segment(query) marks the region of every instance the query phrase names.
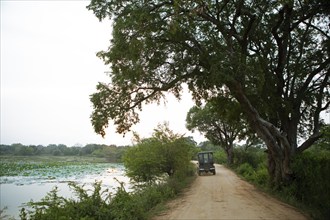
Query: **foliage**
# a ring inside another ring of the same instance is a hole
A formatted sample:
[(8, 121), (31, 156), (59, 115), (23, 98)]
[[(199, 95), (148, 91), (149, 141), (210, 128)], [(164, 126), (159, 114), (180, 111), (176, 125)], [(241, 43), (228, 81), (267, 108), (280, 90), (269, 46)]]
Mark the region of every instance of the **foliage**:
[(266, 166), (260, 166), (257, 168), (256, 169), (252, 167), (249, 163), (243, 163), (236, 168), (236, 172), (242, 176), (247, 180), (252, 182), (262, 187), (266, 187), (269, 182), (269, 177), (268, 172)]
[(247, 136), (247, 127), (246, 120), (243, 119), (241, 109), (239, 105), (236, 101), (229, 97), (224, 98), (218, 97), (217, 99), (213, 99), (207, 103), (204, 107), (199, 107), (195, 106), (191, 108), (187, 114), (186, 123), (187, 128), (192, 131), (197, 130), (203, 134), (213, 143), (220, 146), (224, 149), (227, 154), (227, 162), (229, 165), (233, 163), (233, 148), (234, 142), (242, 139)]
[(226, 164), (227, 162), (227, 156), (224, 150), (218, 150), (214, 152), (214, 159), (216, 163), (222, 164)]
[(55, 188), (44, 198), (39, 202), (35, 202), (31, 201), (26, 205), (30, 208), (22, 208), (20, 216), (22, 220), (47, 219), (55, 219), (53, 220), (68, 219), (101, 220), (106, 219), (110, 220), (139, 219), (139, 220), (148, 219), (153, 214), (155, 209), (170, 199), (174, 197), (180, 192), (193, 180), (192, 176), (187, 175), (195, 172), (190, 171), (195, 167), (191, 164), (190, 165), (185, 172), (186, 176), (173, 176), (160, 183), (147, 186), (149, 187), (140, 188), (133, 192), (127, 192), (122, 185), (117, 190), (115, 195), (110, 194), (107, 190), (101, 191), (101, 182), (94, 182), (94, 189), (92, 192), (85, 190), (81, 187), (73, 183), (70, 183), (70, 187), (76, 194), (76, 198), (66, 199), (57, 195), (57, 188)]
[(269, 183), (270, 178), (269, 177), (268, 171), (266, 165), (262, 164), (260, 164), (257, 169), (254, 176), (253, 177), (253, 182), (260, 186), (265, 187), (267, 187)]
[[(76, 194), (78, 200), (72, 199), (66, 199), (62, 197), (58, 196), (58, 190), (56, 187), (50, 192), (39, 202), (35, 202), (31, 201), (27, 205), (34, 210), (25, 210), (25, 208), (22, 209), (20, 216), (22, 220), (29, 219), (33, 220), (52, 219), (113, 219), (111, 213), (111, 209), (109, 205), (110, 194), (106, 191), (101, 192), (101, 183), (95, 181), (94, 186), (94, 190), (91, 195), (81, 187), (73, 183), (69, 184), (72, 188)], [(102, 198), (103, 195), (106, 198)]]
[(315, 149), (321, 151), (330, 151), (330, 124), (327, 124), (323, 126), (321, 130), (322, 134), (322, 137), (314, 144), (313, 149)]
[(56, 144), (51, 144), (47, 146), (37, 145), (31, 145), (27, 146), (19, 143), (17, 144), (8, 145), (0, 144), (0, 153), (3, 157), (4, 155), (23, 156), (81, 156), (93, 156), (103, 158), (107, 158), (108, 162), (120, 162), (123, 154), (127, 147), (117, 147), (113, 145), (107, 146), (109, 145), (89, 144), (82, 147), (75, 146), (69, 147), (63, 144), (55, 145)]
[[(91, 119), (95, 132), (105, 136), (105, 130), (110, 120), (114, 122), (119, 133), (126, 133), (131, 126), (139, 121), (138, 111), (142, 109), (143, 104), (162, 101), (165, 96), (164, 92), (172, 92), (178, 99), (183, 91), (183, 84), (186, 84), (197, 104), (215, 97), (222, 97), (228, 94), (239, 102), (246, 118), (252, 128), (265, 143), (269, 149), (270, 162), (274, 162), (269, 170), (274, 184), (279, 184), (290, 176), (289, 164), (294, 154), (307, 150), (320, 136), (320, 114), (330, 106), (329, 64), (329, 3), (323, 0), (311, 1), (243, 1), (239, 0), (229, 1), (208, 1), (204, 0), (174, 1), (162, 1), (92, 0), (88, 8), (101, 20), (109, 17), (113, 22), (113, 35), (108, 49), (97, 54), (110, 68), (110, 83), (98, 83), (96, 92), (90, 96), (94, 108)], [(298, 145), (300, 136), (306, 140)]]
[(231, 135), (233, 139), (237, 138), (239, 133), (244, 131), (246, 127), (242, 118), (241, 111), (238, 103), (230, 98), (218, 98), (210, 101), (203, 107), (199, 107), (195, 106), (191, 108), (187, 114), (186, 123), (186, 128), (192, 131), (197, 130), (202, 133), (210, 140), (215, 144), (227, 145), (225, 137), (227, 135)]
[[(310, 212), (313, 218), (318, 219), (328, 219), (330, 215), (329, 211), (330, 203), (330, 176), (328, 175), (330, 172), (330, 152), (323, 145), (327, 140), (326, 135), (322, 139), (324, 142), (319, 141), (309, 149), (301, 154), (296, 156), (293, 160), (292, 166), (292, 170), (294, 173), (294, 178), (291, 184), (287, 185), (283, 185), (275, 190), (273, 188), (270, 192), (274, 193), (290, 203), (297, 205)], [(269, 190), (269, 184), (270, 179), (266, 164), (266, 154), (263, 148), (257, 147), (250, 147), (246, 149), (242, 148), (235, 148), (235, 162), (233, 168), (237, 173), (247, 180), (257, 185), (265, 190)], [(219, 154), (217, 151), (215, 155)], [(219, 153), (221, 156), (221, 151)]]
[(252, 166), (248, 163), (244, 163), (242, 164), (236, 169), (239, 174), (243, 175), (246, 179), (251, 180), (253, 175), (254, 175), (255, 172)]
[(146, 140), (139, 144), (127, 150), (124, 156), (123, 160), (127, 171), (127, 175), (135, 181), (138, 182), (146, 182), (154, 180), (163, 174), (161, 167), (164, 162), (162, 157), (160, 155), (159, 142), (151, 140)]
[(288, 186), (283, 192), (293, 197), (310, 207), (318, 211), (314, 215), (314, 217), (318, 217), (324, 219), (328, 219), (330, 216), (330, 175), (329, 177), (330, 169), (330, 151), (325, 151), (321, 153), (316, 151), (307, 151), (300, 155), (295, 158), (293, 165), (293, 169), (295, 173), (295, 178), (292, 185)]
[(198, 148), (200, 148), (200, 151), (216, 151), (221, 149), (221, 147), (213, 144), (213, 143), (207, 140), (207, 141), (202, 142), (198, 144)]
[(166, 173), (170, 176), (179, 173), (181, 169), (185, 170), (189, 166), (192, 155), (194, 152), (194, 144), (188, 139), (171, 131), (166, 124), (160, 125), (155, 129), (151, 138), (143, 139), (135, 146), (127, 150), (126, 154), (124, 156), (124, 163), (127, 170), (127, 175), (137, 182), (153, 182)]
[(255, 170), (260, 164), (264, 164), (266, 163), (267, 155), (264, 149), (256, 147), (251, 147), (247, 149), (241, 148), (243, 147), (239, 147), (234, 149), (235, 155), (234, 161), (234, 165), (238, 166), (241, 164), (247, 163), (250, 164)]

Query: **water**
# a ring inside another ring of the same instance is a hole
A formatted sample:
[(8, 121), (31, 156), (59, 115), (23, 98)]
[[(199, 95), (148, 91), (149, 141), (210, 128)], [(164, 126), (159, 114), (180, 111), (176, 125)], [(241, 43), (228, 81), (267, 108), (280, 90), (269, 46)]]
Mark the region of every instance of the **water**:
[(68, 181), (74, 181), (80, 186), (84, 185), (84, 189), (93, 189), (93, 184), (97, 181), (102, 181), (102, 190), (107, 189), (114, 193), (118, 187), (121, 187), (119, 182), (123, 182), (126, 190), (130, 190), (129, 178), (125, 174), (124, 167), (119, 164), (92, 164), (88, 165), (80, 165), (64, 167), (62, 169), (54, 170), (53, 174), (49, 171), (48, 175), (41, 175), (37, 171), (35, 175), (25, 176), (3, 176), (0, 180), (0, 200), (1, 210), (7, 207), (1, 217), (5, 215), (19, 219), (19, 211), (22, 207), (22, 204), (32, 201), (39, 201), (56, 186), (58, 187), (58, 195), (68, 198), (73, 198), (74, 196), (68, 185)]

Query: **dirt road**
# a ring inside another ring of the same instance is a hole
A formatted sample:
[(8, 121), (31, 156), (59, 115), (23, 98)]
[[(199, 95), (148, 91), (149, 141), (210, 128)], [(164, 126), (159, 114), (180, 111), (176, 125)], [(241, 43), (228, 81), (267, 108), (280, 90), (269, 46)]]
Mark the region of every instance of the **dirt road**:
[(216, 175), (199, 176), (188, 191), (181, 197), (169, 203), (169, 211), (156, 217), (155, 220), (164, 219), (274, 219), (278, 220), (287, 219), (294, 220), (309, 219), (294, 208), (279, 201), (259, 191), (255, 187), (239, 178), (235, 173), (220, 165), (216, 165)]

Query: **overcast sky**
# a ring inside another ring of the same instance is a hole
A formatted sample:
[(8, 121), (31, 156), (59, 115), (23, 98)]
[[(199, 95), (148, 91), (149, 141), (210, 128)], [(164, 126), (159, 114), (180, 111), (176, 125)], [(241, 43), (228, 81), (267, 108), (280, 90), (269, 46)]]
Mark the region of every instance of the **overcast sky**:
[[(25, 1), (1, 0), (1, 144), (21, 143), (27, 145), (65, 144), (71, 146), (79, 144), (84, 145), (90, 143), (124, 145), (132, 143), (132, 134), (127, 134), (124, 139), (123, 136), (115, 133), (115, 128), (110, 125), (105, 140), (94, 133), (90, 120), (92, 106), (88, 96), (94, 92), (98, 81), (107, 82), (107, 77), (104, 72), (109, 70), (95, 54), (100, 50), (104, 50), (108, 47), (111, 34), (111, 23), (107, 21), (100, 23), (93, 13), (85, 8), (90, 1)], [(187, 111), (193, 106), (190, 95), (186, 93), (180, 103), (171, 95), (166, 106), (151, 105), (145, 108), (142, 114), (140, 123), (132, 128), (143, 137), (149, 137), (158, 123), (168, 121), (171, 129), (178, 133), (194, 136), (195, 140), (199, 142), (204, 140), (200, 134), (192, 134), (185, 129), (185, 119)]]

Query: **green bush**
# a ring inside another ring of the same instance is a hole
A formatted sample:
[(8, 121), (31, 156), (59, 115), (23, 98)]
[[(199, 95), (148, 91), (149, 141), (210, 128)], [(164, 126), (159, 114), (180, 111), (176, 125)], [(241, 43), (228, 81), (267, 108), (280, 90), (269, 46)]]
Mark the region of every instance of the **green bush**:
[(136, 196), (125, 191), (124, 188), (120, 188), (117, 192), (115, 197), (114, 198), (111, 202), (110, 206), (111, 210), (111, 216), (113, 216), (113, 218), (111, 219), (122, 220), (130, 219), (135, 220), (142, 219), (146, 219), (145, 209), (144, 211), (143, 208), (143, 203), (139, 200), (136, 199)]
[(245, 178), (249, 180), (252, 180), (254, 175), (255, 175), (255, 172), (252, 166), (248, 163), (244, 163), (242, 164), (237, 168), (236, 169), (237, 172)]
[(235, 154), (234, 161), (234, 166), (239, 166), (242, 164), (247, 163), (251, 165), (254, 169), (257, 169), (259, 165), (265, 162), (267, 158), (267, 156), (263, 149), (252, 147), (251, 147), (247, 149), (246, 150), (242, 148), (234, 148), (234, 156)]
[(311, 151), (306, 151), (296, 157), (292, 165), (292, 168), (295, 174), (295, 178), (292, 185), (285, 189), (287, 194), (293, 196), (300, 201), (306, 205), (318, 211), (319, 213), (318, 215), (325, 219), (330, 219), (330, 174), (330, 151), (319, 151), (315, 152)]
[[(164, 182), (166, 183), (155, 184), (142, 189), (138, 190), (132, 195), (136, 203), (139, 203), (141, 206), (141, 208), (144, 212), (146, 214), (151, 211), (160, 204), (164, 203), (165, 202), (169, 199), (174, 197), (176, 194), (175, 190), (172, 186), (170, 182)], [(148, 217), (147, 215), (144, 217)]]
[(221, 164), (227, 164), (227, 158), (226, 154), (224, 150), (219, 150), (215, 152), (214, 155), (214, 159), (216, 163)]
[(253, 177), (253, 182), (259, 185), (260, 186), (264, 187), (268, 185), (269, 181), (269, 177), (268, 170), (266, 166), (262, 164), (260, 164), (260, 165), (257, 169)]
[(258, 168), (256, 169), (255, 169), (248, 163), (244, 163), (242, 164), (236, 168), (236, 172), (249, 181), (258, 185), (262, 187), (266, 187), (269, 181), (269, 176), (267, 168), (264, 164), (260, 164)]
[(128, 149), (124, 155), (123, 160), (128, 176), (137, 183), (152, 183), (159, 180), (161, 178), (166, 174), (169, 176), (180, 175), (188, 170), (194, 149), (194, 145), (191, 140), (178, 134), (174, 134), (166, 125), (161, 125), (156, 129), (151, 138), (141, 140), (134, 146)]
[(107, 191), (101, 192), (101, 184), (97, 182), (94, 185), (94, 192), (90, 195), (81, 187), (73, 183), (68, 184), (74, 191), (77, 197), (77, 200), (73, 199), (66, 199), (62, 197), (58, 196), (58, 191), (57, 186), (50, 192), (39, 202), (34, 202), (32, 201), (27, 204), (33, 210), (27, 210), (23, 207), (21, 210), (20, 216), (22, 220), (30, 219), (33, 220), (61, 219), (111, 219), (111, 209), (108, 202), (109, 196), (106, 196), (106, 200), (102, 198), (102, 194), (107, 193)]

